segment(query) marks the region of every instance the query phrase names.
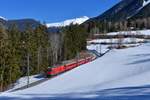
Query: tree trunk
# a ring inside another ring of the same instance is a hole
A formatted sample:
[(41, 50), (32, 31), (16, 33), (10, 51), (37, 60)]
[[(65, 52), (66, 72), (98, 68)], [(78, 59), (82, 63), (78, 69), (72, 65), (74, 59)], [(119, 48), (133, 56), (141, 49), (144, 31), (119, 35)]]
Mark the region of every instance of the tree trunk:
[(27, 87), (29, 87), (29, 80), (30, 70), (29, 65), (30, 67), (30, 62), (29, 61), (30, 57), (28, 56), (30, 56), (28, 52), (27, 59)]
[(37, 60), (38, 66), (37, 64), (38, 69), (38, 73), (40, 73), (40, 61), (41, 49), (41, 45), (38, 49), (38, 60), (37, 58), (38, 62)]

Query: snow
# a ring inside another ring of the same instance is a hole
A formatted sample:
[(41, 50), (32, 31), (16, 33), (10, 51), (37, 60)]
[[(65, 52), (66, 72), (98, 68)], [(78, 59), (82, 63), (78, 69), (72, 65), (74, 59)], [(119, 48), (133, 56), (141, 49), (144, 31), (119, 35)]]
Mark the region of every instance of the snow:
[[(118, 43), (118, 39), (97, 39), (89, 41), (88, 40), (88, 44), (91, 43), (110, 43), (117, 44)], [(131, 38), (125, 38), (123, 39), (122, 40), (123, 45), (124, 44), (127, 44), (134, 43), (132, 44), (137, 43), (142, 43), (147, 41), (145, 39)]]
[(81, 24), (89, 19), (87, 16), (82, 16), (84, 17), (72, 19), (66, 20), (62, 22), (54, 23), (47, 24), (47, 27), (60, 27), (69, 26), (71, 24)]
[(92, 62), (77, 68), (45, 82), (36, 86), (24, 90), (13, 92), (14, 93), (6, 92), (1, 94), (0, 98), (18, 98), (18, 100), (23, 99), (30, 99), (37, 100), (37, 98), (43, 99), (46, 98), (58, 98), (58, 97), (74, 99), (81, 98), (97, 98), (108, 97), (112, 96), (112, 98), (115, 96), (123, 96), (140, 95), (150, 92), (149, 87), (148, 87), (142, 91), (139, 92), (139, 89), (132, 89), (132, 87), (139, 87), (143, 88), (146, 86), (150, 85), (150, 66), (149, 68), (150, 62), (150, 44), (148, 43), (137, 47), (118, 50), (115, 49), (111, 51), (102, 57)]
[(132, 15), (127, 18), (128, 19), (135, 15), (140, 11), (146, 6), (150, 3), (150, 0), (143, 0), (143, 3), (141, 7), (135, 11)]
[[(132, 100), (136, 100), (140, 98), (143, 100), (149, 100), (150, 96), (150, 78), (149, 80), (150, 74), (150, 51), (149, 53), (150, 47), (150, 43), (142, 43), (142, 45), (137, 44), (133, 44), (137, 46), (135, 47), (123, 49), (114, 49), (107, 53), (102, 57), (95, 60), (85, 65), (83, 65), (70, 71), (63, 74), (54, 78), (32, 87), (26, 89), (13, 92), (7, 91), (3, 93), (0, 94), (0, 99), (5, 100), (13, 99), (16, 100), (47, 100), (52, 99), (59, 100), (63, 100), (70, 99), (68, 100), (81, 99), (95, 99), (100, 100), (98, 99), (107, 100), (124, 100), (124, 98), (129, 98)], [(100, 47), (102, 52), (103, 53), (108, 50), (108, 45), (93, 44), (86, 47), (90, 50), (96, 50), (100, 53)], [(129, 34), (140, 34), (149, 35), (150, 30), (138, 30), (140, 31), (122, 32), (116, 32), (108, 33), (109, 35), (124, 34), (122, 33)], [(26, 85), (26, 77), (19, 79), (17, 84), (16, 85), (13, 89)], [(106, 42), (110, 43), (110, 40), (106, 39), (99, 39), (90, 41), (89, 42), (99, 43)], [(36, 76), (30, 76), (31, 82), (32, 82), (36, 81), (42, 79), (40, 78), (36, 78)], [(124, 39), (124, 43), (131, 42), (133, 42), (133, 40), (129, 38)], [(146, 40), (140, 39), (134, 39), (134, 41), (139, 42), (144, 41)], [(117, 40), (112, 38), (112, 42), (116, 42)]]
[(130, 16), (126, 19), (128, 19), (135, 15), (140, 11), (146, 6), (150, 3), (150, 0), (143, 0), (143, 3), (141, 7), (134, 12), (136, 13), (134, 13)]
[(143, 7), (149, 4), (150, 2), (150, 0), (144, 0), (143, 3)]
[(127, 31), (115, 32), (111, 32), (107, 34), (110, 35), (115, 35), (122, 34), (126, 34), (131, 35), (129, 34), (134, 35), (150, 35), (150, 30), (139, 30), (135, 31)]
[[(99, 53), (105, 53), (108, 49), (109, 51), (108, 47), (111, 45), (102, 45), (98, 44), (94, 45), (95, 44), (91, 45), (88, 45), (87, 48), (89, 50), (95, 50)], [(99, 42), (98, 41), (98, 43), (99, 43)]]
[(134, 12), (131, 16), (127, 17), (127, 19), (131, 18), (132, 17), (138, 13), (140, 11), (146, 6), (150, 3), (150, 0), (143, 0), (143, 3), (141, 7)]
[[(25, 77), (23, 77), (18, 80), (17, 81), (14, 85), (14, 87), (13, 87), (7, 91), (12, 91), (19, 88), (27, 85), (27, 76)], [(31, 75), (33, 76), (29, 76), (29, 82), (30, 84), (38, 81), (44, 79), (43, 77), (40, 77), (40, 75)]]
[(0, 16), (0, 19), (7, 20), (5, 17)]

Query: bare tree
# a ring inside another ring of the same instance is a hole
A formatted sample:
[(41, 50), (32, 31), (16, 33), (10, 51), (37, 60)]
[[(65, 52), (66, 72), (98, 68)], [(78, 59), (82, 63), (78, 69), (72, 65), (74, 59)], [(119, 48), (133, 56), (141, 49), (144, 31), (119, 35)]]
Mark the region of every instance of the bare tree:
[(53, 35), (52, 33), (50, 37), (52, 52), (52, 63), (55, 64), (61, 59), (59, 57), (61, 56), (62, 50), (62, 48), (63, 44), (62, 46), (63, 40), (63, 36), (61, 36), (61, 33), (53, 33)]
[(124, 39), (123, 35), (121, 33), (119, 34), (118, 35), (118, 44), (117, 48), (122, 48)]

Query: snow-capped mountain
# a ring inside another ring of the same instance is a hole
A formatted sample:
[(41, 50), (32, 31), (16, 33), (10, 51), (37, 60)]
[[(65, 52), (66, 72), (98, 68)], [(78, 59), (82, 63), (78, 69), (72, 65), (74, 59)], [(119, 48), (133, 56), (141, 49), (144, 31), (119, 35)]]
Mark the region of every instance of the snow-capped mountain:
[(72, 19), (66, 20), (62, 22), (54, 23), (47, 24), (47, 27), (60, 27), (69, 26), (71, 24), (79, 24), (79, 25), (83, 23), (84, 22), (90, 18), (86, 16), (82, 16), (84, 17)]
[(143, 7), (150, 3), (150, 0), (144, 0), (143, 5)]
[(91, 21), (105, 21), (103, 20), (110, 21), (121, 21), (129, 19), (134, 19), (135, 17), (137, 18), (141, 18), (150, 17), (150, 0), (121, 0), (120, 2), (108, 10), (102, 14), (96, 17), (89, 20), (89, 21), (93, 20)]
[(6, 24), (7, 20), (7, 19), (1, 16), (0, 17), (0, 24)]
[(0, 16), (0, 19), (3, 20), (7, 20), (7, 18)]
[(142, 18), (146, 18), (150, 17), (150, 0), (143, 0), (143, 5), (139, 10), (131, 19), (137, 19)]

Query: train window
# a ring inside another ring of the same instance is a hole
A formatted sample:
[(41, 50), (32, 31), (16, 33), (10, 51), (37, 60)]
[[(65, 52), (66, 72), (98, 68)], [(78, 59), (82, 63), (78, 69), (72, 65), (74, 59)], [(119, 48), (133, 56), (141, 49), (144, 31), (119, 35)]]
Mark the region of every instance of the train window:
[(52, 71), (52, 69), (50, 68), (48, 68), (48, 71)]

